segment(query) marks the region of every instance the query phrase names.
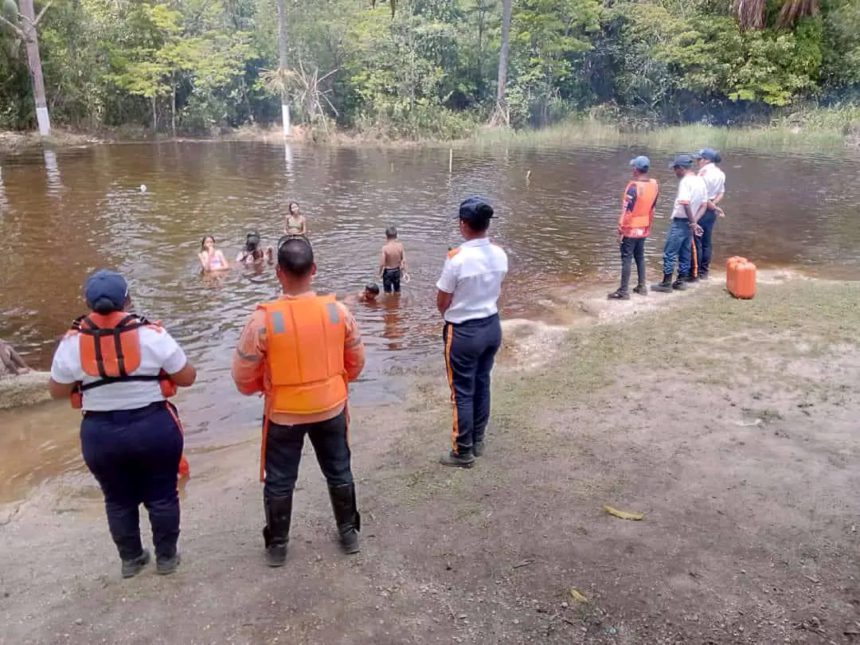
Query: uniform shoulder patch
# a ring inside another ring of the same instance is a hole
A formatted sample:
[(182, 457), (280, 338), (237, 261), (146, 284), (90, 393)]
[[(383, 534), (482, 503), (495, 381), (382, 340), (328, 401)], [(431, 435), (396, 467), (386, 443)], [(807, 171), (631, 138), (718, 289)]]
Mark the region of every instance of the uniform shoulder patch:
[(451, 259), (461, 252), (461, 248), (460, 247), (456, 247), (454, 248), (449, 250), (447, 255), (448, 259)]

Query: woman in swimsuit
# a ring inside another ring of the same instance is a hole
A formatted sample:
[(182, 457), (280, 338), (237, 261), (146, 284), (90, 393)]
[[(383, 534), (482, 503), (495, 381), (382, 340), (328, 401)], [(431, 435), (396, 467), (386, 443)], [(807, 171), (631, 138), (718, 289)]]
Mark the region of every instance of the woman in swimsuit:
[(295, 202), (290, 202), (288, 206), (288, 213), (285, 222), (285, 232), (289, 235), (298, 235), (307, 236), (307, 227), (306, 218), (300, 212), (299, 205)]
[(198, 255), (204, 273), (214, 272), (228, 270), (230, 266), (222, 252), (215, 248), (215, 241), (213, 236), (209, 235), (204, 237), (201, 243), (201, 251)]
[(274, 257), (274, 253), (272, 247), (268, 247), (264, 250), (261, 245), (261, 239), (259, 233), (253, 231), (246, 234), (246, 239), (245, 248), (238, 254), (236, 262), (245, 265), (251, 265), (263, 262), (264, 259), (272, 264)]

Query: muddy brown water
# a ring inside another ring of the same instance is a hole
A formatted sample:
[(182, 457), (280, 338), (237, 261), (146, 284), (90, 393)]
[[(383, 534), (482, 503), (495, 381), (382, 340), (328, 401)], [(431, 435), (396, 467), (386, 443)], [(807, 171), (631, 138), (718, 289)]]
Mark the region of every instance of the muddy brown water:
[[(615, 147), (496, 148), (455, 152), (453, 173), (448, 173), (448, 149), (390, 149), (286, 146), (240, 142), (190, 142), (182, 143), (106, 145), (0, 157), (0, 277), (0, 337), (12, 343), (34, 367), (48, 368), (55, 342), (74, 317), (82, 313), (81, 283), (96, 267), (115, 267), (129, 278), (137, 311), (164, 322), (201, 371), (198, 384), (179, 399), (191, 449), (235, 441), (260, 419), (260, 401), (236, 394), (229, 376), (231, 351), (254, 303), (277, 295), (277, 284), (270, 268), (254, 271), (233, 270), (217, 277), (201, 276), (196, 258), (202, 236), (211, 234), (232, 261), (249, 230), (257, 230), (270, 245), (281, 235), (287, 201), (298, 201), (306, 215), (319, 266), (317, 289), (345, 295), (374, 279), (385, 226), (396, 224), (407, 250), (412, 280), (400, 298), (354, 307), (368, 348), (368, 368), (353, 391), (358, 404), (400, 402), (406, 391), (405, 371), (440, 358), (440, 324), (434, 306), (434, 284), (449, 246), (458, 243), (456, 222), (450, 217), (463, 197), (477, 193), (491, 199), (498, 213), (492, 235), (510, 252), (511, 270), (504, 299), (505, 317), (540, 317), (545, 310), (537, 304), (555, 286), (585, 287), (617, 277), (619, 261), (614, 231), (629, 158), (640, 150)], [(744, 254), (763, 266), (790, 265), (824, 277), (860, 278), (859, 151), (839, 148), (815, 153), (724, 151), (728, 190), (724, 204), (728, 217), (717, 224), (716, 264), (729, 255)], [(79, 468), (75, 415), (58, 404), (0, 414), (0, 501), (14, 497), (51, 474)], [(677, 181), (665, 165), (673, 150), (648, 150), (663, 188), (655, 230), (647, 248), (650, 274), (656, 279), (667, 220)]]

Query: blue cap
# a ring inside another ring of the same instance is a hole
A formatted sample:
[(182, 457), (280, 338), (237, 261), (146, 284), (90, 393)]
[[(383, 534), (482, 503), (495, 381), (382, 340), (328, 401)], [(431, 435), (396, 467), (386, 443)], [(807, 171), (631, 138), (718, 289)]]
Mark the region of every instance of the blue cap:
[(716, 162), (720, 157), (719, 152), (714, 149), (710, 148), (702, 148), (696, 155), (696, 159), (705, 159), (710, 162)]
[(680, 167), (685, 168), (692, 168), (694, 161), (693, 157), (688, 154), (678, 154), (675, 158), (670, 166), (670, 168)]
[(123, 309), (128, 295), (128, 285), (123, 276), (115, 272), (103, 269), (95, 272), (86, 281), (84, 291), (87, 306), (96, 311), (119, 311)]
[(461, 202), (459, 209), (458, 216), (461, 220), (474, 221), (492, 218), (494, 215), (494, 211), (492, 207), (487, 201), (480, 197), (476, 196), (472, 196)]
[(650, 159), (646, 156), (641, 155), (632, 159), (628, 164), (637, 170), (643, 172), (647, 172), (649, 169), (651, 164)]

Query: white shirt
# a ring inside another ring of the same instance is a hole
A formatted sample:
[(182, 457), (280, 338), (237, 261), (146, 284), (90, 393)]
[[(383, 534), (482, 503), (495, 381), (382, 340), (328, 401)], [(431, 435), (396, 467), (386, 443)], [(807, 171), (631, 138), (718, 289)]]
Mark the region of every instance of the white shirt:
[[(96, 411), (129, 410), (144, 407), (152, 403), (165, 400), (158, 382), (154, 381), (134, 381), (105, 384), (83, 392), (83, 410)], [(161, 370), (170, 373), (176, 373), (184, 367), (187, 361), (186, 355), (176, 342), (165, 330), (158, 327), (142, 327), (138, 329), (140, 342), (141, 364), (131, 375), (158, 375)], [(68, 384), (78, 382), (85, 384), (97, 381), (101, 379), (84, 373), (81, 364), (79, 334), (69, 334), (61, 340), (54, 355), (51, 370), (51, 378), (58, 383)]]
[(705, 182), (708, 196), (708, 200), (713, 200), (725, 191), (725, 182), (726, 178), (724, 172), (715, 164), (711, 162), (701, 168), (698, 174)]
[(490, 243), (488, 238), (480, 238), (466, 242), (454, 251), (450, 252), (436, 286), (439, 290), (453, 295), (452, 303), (443, 316), (448, 323), (459, 324), (469, 320), (486, 318), (498, 313), (498, 301), (502, 283), (508, 270), (508, 259), (506, 253), (499, 247)]
[(689, 204), (694, 217), (697, 214), (699, 209), (707, 199), (707, 188), (703, 179), (695, 174), (690, 174), (683, 177), (680, 182), (677, 196), (674, 205), (672, 216), (673, 219), (687, 219), (687, 215), (683, 204)]

